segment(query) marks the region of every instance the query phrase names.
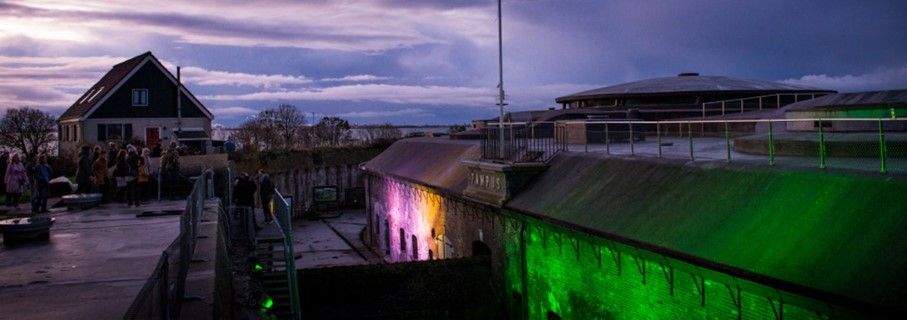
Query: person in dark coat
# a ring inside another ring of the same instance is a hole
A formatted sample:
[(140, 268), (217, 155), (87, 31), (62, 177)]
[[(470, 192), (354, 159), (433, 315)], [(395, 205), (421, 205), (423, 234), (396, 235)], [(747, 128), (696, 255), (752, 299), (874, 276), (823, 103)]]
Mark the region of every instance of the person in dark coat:
[[(5, 152), (3, 152), (0, 156), (0, 177), (5, 177), (5, 175), (9, 161), (9, 153)], [(0, 179), (0, 196), (5, 196), (5, 184), (4, 179)]]
[(53, 169), (48, 165), (47, 156), (42, 154), (38, 159), (38, 161), (33, 170), (34, 174), (33, 183), (34, 183), (33, 204), (32, 211), (36, 213), (44, 213), (48, 212), (47, 207), (47, 201), (49, 194), (49, 182), (53, 173)]
[(78, 185), (76, 193), (90, 193), (92, 188), (91, 182), (92, 164), (92, 157), (90, 154), (90, 146), (82, 146), (79, 155), (77, 167), (76, 182)]
[(129, 173), (127, 177), (127, 191), (128, 206), (132, 206), (133, 204), (137, 207), (140, 205), (137, 190), (137, 184), (138, 168), (140, 164), (140, 157), (135, 146), (131, 145), (127, 145), (127, 161)]
[(112, 142), (111, 141), (108, 145), (107, 155), (108, 163), (108, 168), (113, 168), (116, 164), (116, 160), (119, 153), (116, 143)]
[(247, 173), (241, 173), (236, 179), (234, 183), (233, 200), (237, 211), (241, 214), (248, 214), (252, 216), (252, 220), (258, 230), (259, 228), (254, 213), (256, 188), (255, 184)]
[(272, 216), (270, 204), (271, 199), (274, 194), (274, 190), (275, 186), (270, 179), (267, 173), (262, 170), (259, 170), (259, 195), (265, 220), (263, 221), (266, 223), (270, 223), (272, 220)]

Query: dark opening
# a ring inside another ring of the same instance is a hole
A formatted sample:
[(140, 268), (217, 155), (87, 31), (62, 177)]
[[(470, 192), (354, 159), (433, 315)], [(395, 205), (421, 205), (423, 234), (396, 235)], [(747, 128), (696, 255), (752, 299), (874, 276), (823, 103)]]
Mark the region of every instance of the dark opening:
[(418, 260), (418, 244), (417, 237), (414, 235), (411, 236), (412, 248), (412, 256), (413, 260)]
[(552, 311), (549, 310), (547, 313), (547, 319), (550, 320), (560, 320), (561, 318), (560, 316)]
[(400, 252), (403, 253), (406, 251), (406, 243), (405, 232), (403, 228), (400, 228), (399, 230), (400, 246)]
[(472, 255), (475, 256), (490, 256), (491, 254), (491, 250), (486, 244), (481, 241), (473, 241), (472, 246)]
[(428, 252), (428, 258), (429, 260), (433, 260), (433, 251), (429, 249)]
[(389, 255), (390, 253), (390, 231), (389, 224), (387, 220), (384, 221), (385, 229), (384, 237), (385, 243), (385, 255)]

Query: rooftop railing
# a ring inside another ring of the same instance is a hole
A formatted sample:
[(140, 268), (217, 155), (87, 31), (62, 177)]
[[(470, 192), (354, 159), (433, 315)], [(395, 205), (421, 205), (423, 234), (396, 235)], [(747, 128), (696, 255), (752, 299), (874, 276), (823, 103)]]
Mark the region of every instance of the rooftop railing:
[(828, 92), (808, 92), (804, 93), (774, 94), (734, 99), (707, 102), (702, 104), (702, 118), (711, 115), (724, 115), (734, 113), (741, 113), (751, 111), (757, 111), (767, 109), (778, 109), (784, 106), (806, 100), (811, 99), (829, 94)]
[[(512, 162), (548, 161), (559, 151), (598, 153), (603, 155), (684, 159), (691, 161), (710, 161), (737, 162), (798, 167), (813, 167), (823, 169), (849, 169), (869, 171), (907, 173), (907, 118), (810, 118), (804, 119), (637, 121), (623, 120), (575, 120), (554, 122), (505, 124), (506, 135), (504, 153), (502, 158), (498, 146), (492, 142), (497, 136), (497, 128), (486, 128), (482, 146), (484, 160), (506, 159)], [(525, 133), (526, 128), (546, 127), (553, 128), (545, 138)], [(551, 146), (544, 151), (532, 146), (532, 141), (543, 139), (543, 145)], [(536, 158), (526, 156), (534, 151), (545, 156)]]
[[(482, 160), (506, 163), (544, 163), (553, 158), (556, 153), (566, 149), (566, 140), (557, 138), (566, 136), (566, 127), (560, 124), (551, 122), (527, 123), (513, 123), (505, 123), (503, 127), (496, 123), (491, 123), (488, 127), (482, 128), (481, 148), (482, 152)], [(503, 141), (501, 134), (503, 130)]]

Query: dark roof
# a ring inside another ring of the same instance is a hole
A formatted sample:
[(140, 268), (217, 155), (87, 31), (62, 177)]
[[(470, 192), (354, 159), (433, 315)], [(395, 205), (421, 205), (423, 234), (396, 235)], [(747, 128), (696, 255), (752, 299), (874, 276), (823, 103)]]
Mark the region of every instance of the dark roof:
[(881, 176), (852, 176), (822, 172), (786, 172), (753, 169), (692, 167), (681, 163), (647, 160), (609, 159), (599, 155), (562, 153), (550, 162), (550, 167), (507, 203), (508, 208), (574, 226), (585, 231), (641, 243), (650, 247), (740, 270), (741, 275), (752, 274), (879, 306), (904, 309), (907, 304), (907, 282), (903, 281), (907, 268), (907, 238), (903, 235), (907, 227), (907, 204), (902, 200), (907, 191), (906, 179)]
[(94, 85), (60, 116), (59, 120), (67, 120), (75, 118), (80, 118), (88, 112), (96, 102), (106, 95), (147, 57), (153, 54), (149, 51), (120, 63), (114, 66)]
[[(62, 121), (81, 118), (89, 113), (95, 105), (113, 90), (117, 85), (126, 80), (127, 76), (134, 70), (141, 65), (144, 60), (149, 57), (159, 66), (169, 79), (176, 79), (168, 70), (167, 71), (152, 53), (149, 51), (115, 65), (96, 83), (59, 117), (58, 121)], [(213, 118), (213, 116), (207, 108), (187, 89), (183, 85), (182, 89), (188, 98), (196, 102), (202, 113), (209, 118)]]
[(365, 164), (365, 169), (372, 172), (391, 175), (414, 181), (450, 192), (461, 193), (466, 188), (468, 173), (466, 166), (460, 164), (464, 160), (478, 160), (480, 156), (479, 144), (473, 141), (455, 140), (440, 138), (411, 138), (397, 141), (386, 150)]
[(769, 81), (740, 79), (720, 76), (683, 75), (679, 76), (656, 78), (619, 84), (576, 93), (556, 98), (556, 102), (561, 103), (594, 98), (615, 98), (641, 96), (695, 93), (755, 93), (753, 95), (777, 93), (812, 92), (834, 92), (834, 91), (810, 87), (787, 84)]
[(784, 108), (787, 111), (827, 110), (828, 109), (853, 108), (875, 106), (907, 106), (907, 88), (900, 90), (876, 91), (849, 93), (843, 93), (828, 95), (792, 104)]

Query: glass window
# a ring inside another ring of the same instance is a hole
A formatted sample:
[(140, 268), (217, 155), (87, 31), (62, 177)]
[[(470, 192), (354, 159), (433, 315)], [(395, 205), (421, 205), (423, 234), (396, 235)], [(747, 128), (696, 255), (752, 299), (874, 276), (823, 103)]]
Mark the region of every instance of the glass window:
[(135, 106), (147, 106), (149, 97), (148, 96), (148, 89), (133, 89), (132, 92), (132, 105)]
[(122, 140), (123, 138), (123, 125), (121, 124), (108, 124), (106, 125), (107, 129), (107, 134), (106, 138), (109, 140)]

